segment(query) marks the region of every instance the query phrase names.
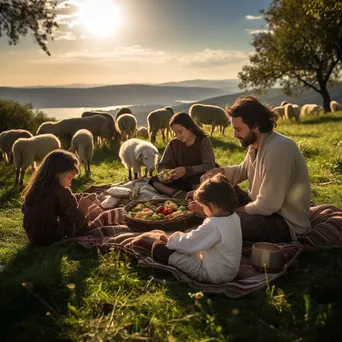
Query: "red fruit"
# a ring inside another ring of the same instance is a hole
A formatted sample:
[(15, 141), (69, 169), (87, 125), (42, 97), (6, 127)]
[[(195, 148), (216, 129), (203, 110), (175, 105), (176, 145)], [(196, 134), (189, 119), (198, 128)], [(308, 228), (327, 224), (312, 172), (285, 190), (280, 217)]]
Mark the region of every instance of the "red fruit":
[(173, 208), (169, 207), (168, 206), (165, 210), (165, 215), (169, 215), (173, 213)]
[(172, 217), (170, 214), (166, 216), (167, 219), (171, 219)]
[(165, 214), (165, 212), (166, 208), (163, 206), (159, 206), (158, 208), (157, 206), (156, 212), (159, 213)]

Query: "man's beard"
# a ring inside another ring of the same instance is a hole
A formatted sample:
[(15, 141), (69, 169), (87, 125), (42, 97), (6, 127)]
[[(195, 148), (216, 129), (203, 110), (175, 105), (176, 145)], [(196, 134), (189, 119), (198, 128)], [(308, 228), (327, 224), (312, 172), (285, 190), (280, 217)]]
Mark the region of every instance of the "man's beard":
[(256, 134), (255, 132), (250, 130), (250, 131), (247, 137), (245, 138), (239, 138), (241, 146), (246, 147), (247, 147), (252, 144), (256, 141)]

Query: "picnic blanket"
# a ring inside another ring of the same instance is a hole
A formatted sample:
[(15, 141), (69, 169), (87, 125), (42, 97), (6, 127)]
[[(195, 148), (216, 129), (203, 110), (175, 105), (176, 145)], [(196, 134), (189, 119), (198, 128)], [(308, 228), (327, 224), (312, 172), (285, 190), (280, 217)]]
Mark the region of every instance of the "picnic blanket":
[[(283, 269), (277, 273), (267, 273), (267, 279), (264, 272), (255, 269), (250, 262), (250, 257), (252, 248), (252, 244), (247, 242), (244, 243), (239, 273), (233, 281), (219, 285), (204, 283), (197, 281), (173, 266), (162, 264), (155, 260), (151, 256), (151, 250), (155, 241), (159, 239), (160, 234), (165, 234), (161, 231), (154, 231), (146, 233), (136, 232), (131, 230), (126, 226), (122, 224), (122, 211), (118, 210), (112, 212), (105, 222), (95, 222), (89, 235), (77, 238), (76, 241), (87, 249), (93, 247), (106, 250), (115, 249), (124, 253), (136, 259), (139, 267), (149, 267), (153, 273), (156, 271), (165, 271), (171, 273), (177, 280), (205, 293), (221, 293), (231, 298), (238, 298), (265, 287), (280, 277), (291, 267), (297, 263), (296, 259), (301, 252), (307, 248), (312, 248), (318, 245), (342, 245), (342, 210), (331, 205), (322, 205), (311, 208), (310, 213), (312, 228), (309, 232), (299, 237), (299, 241), (285, 244), (279, 244), (285, 254), (287, 262)], [(155, 274), (154, 279), (160, 282), (169, 282)], [(102, 226), (104, 223), (109, 225)]]

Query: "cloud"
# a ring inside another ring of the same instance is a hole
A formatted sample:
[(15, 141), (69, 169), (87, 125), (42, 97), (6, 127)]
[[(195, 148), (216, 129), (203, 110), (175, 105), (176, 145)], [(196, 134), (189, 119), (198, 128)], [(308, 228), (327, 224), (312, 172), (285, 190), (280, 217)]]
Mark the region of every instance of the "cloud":
[(250, 34), (255, 34), (266, 33), (270, 33), (271, 31), (267, 29), (246, 29), (245, 31), (249, 33)]
[(243, 17), (247, 20), (259, 20), (264, 18), (261, 16), (245, 15), (247, 16)]

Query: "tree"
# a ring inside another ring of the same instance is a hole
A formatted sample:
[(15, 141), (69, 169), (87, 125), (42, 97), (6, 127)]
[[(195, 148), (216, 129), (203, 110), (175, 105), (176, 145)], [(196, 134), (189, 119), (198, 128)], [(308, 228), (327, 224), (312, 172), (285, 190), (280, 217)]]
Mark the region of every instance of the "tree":
[(250, 56), (250, 64), (244, 66), (238, 76), (242, 82), (238, 85), (243, 89), (249, 86), (260, 88), (268, 88), (273, 86), (278, 80), (287, 95), (298, 93), (301, 89), (310, 88), (320, 93), (323, 99), (323, 105), (325, 112), (330, 111), (330, 97), (327, 85), (331, 85), (339, 79), (342, 61), (342, 2), (338, 0), (274, 0), (267, 11), (261, 11), (268, 26), (268, 30), (254, 36), (252, 44), (256, 53)]
[(8, 36), (10, 45), (15, 44), (19, 41), (20, 36), (26, 36), (29, 31), (32, 32), (36, 41), (43, 50), (50, 56), (50, 53), (46, 44), (48, 37), (51, 36), (53, 28), (58, 26), (55, 20), (55, 9), (57, 4), (57, 0), (0, 0), (0, 37), (2, 37), (4, 33)]

